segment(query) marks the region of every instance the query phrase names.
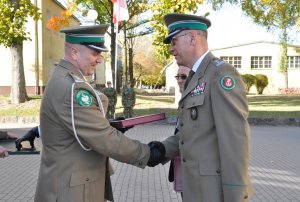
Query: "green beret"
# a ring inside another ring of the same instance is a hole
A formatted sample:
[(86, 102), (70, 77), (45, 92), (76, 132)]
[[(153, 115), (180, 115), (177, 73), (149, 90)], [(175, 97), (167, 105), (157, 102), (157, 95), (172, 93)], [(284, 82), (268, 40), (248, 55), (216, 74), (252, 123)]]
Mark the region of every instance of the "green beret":
[(107, 47), (104, 44), (105, 40), (104, 36), (109, 26), (109, 24), (102, 24), (102, 25), (82, 26), (74, 27), (66, 29), (60, 30), (60, 32), (65, 33), (65, 41), (69, 43), (75, 44), (79, 44), (84, 45), (97, 51), (106, 52), (108, 51)]
[(165, 23), (168, 28), (168, 36), (164, 39), (163, 43), (169, 44), (174, 36), (183, 30), (200, 30), (207, 31), (207, 30), (211, 25), (211, 21), (206, 18), (202, 16), (190, 15), (186, 14), (172, 13), (173, 14), (168, 14), (164, 16), (164, 19)]

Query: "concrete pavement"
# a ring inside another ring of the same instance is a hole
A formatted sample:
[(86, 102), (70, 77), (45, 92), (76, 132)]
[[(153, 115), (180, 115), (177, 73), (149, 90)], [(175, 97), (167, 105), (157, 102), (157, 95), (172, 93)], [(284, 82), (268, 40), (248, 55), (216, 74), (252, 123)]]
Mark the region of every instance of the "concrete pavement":
[[(254, 202), (296, 202), (300, 201), (300, 132), (299, 127), (292, 127), (252, 126), (250, 173), (254, 188), (255, 194), (250, 200)], [(154, 168), (150, 168), (140, 169), (133, 166), (113, 161), (113, 164), (116, 172), (112, 177), (112, 184), (114, 192), (114, 197), (116, 202), (181, 202), (180, 194), (174, 193), (172, 184), (167, 181), (169, 163), (164, 166), (160, 165)], [(40, 155), (25, 155), (13, 156), (4, 159), (0, 159), (0, 202), (29, 201), (33, 200), (38, 174)], [(130, 137), (146, 143), (153, 140), (162, 140), (168, 136), (173, 134), (174, 126), (168, 125), (148, 124), (134, 127), (125, 134)], [(20, 135), (30, 128), (21, 128), (15, 129), (1, 123), (0, 128), (9, 128)], [(38, 146), (41, 142), (37, 140)], [(34, 126), (33, 123), (30, 127)]]

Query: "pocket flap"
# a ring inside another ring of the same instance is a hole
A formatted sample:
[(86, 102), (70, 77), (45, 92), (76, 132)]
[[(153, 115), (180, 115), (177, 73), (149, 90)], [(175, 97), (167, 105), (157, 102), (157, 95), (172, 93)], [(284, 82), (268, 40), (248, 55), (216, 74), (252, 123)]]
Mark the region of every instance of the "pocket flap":
[(219, 165), (215, 163), (211, 162), (207, 163), (208, 162), (200, 162), (199, 168), (200, 170), (200, 175), (219, 175), (221, 174), (221, 170)]
[(187, 99), (186, 107), (187, 109), (190, 108), (200, 106), (204, 104), (204, 95), (200, 95), (192, 97), (189, 99)]
[(99, 170), (88, 170), (86, 171), (81, 171), (73, 172), (71, 176), (70, 186), (76, 186), (89, 183), (95, 181), (99, 180), (100, 176)]

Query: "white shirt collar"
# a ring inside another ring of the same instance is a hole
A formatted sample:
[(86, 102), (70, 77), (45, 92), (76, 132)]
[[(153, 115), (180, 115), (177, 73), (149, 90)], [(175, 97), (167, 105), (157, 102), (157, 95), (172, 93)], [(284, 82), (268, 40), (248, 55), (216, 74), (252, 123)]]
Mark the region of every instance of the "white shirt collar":
[(201, 63), (206, 55), (208, 54), (209, 50), (206, 50), (208, 51), (204, 53), (194, 64), (192, 68), (193, 71), (196, 72)]

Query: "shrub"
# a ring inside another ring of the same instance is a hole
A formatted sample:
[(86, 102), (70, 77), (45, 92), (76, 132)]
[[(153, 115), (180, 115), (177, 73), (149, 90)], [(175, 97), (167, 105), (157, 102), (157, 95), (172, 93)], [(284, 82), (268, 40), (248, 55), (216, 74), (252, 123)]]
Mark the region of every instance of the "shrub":
[(247, 94), (249, 94), (249, 91), (253, 84), (254, 85), (255, 83), (255, 78), (256, 80), (255, 76), (254, 76), (250, 74), (243, 74), (245, 75), (241, 75), (244, 85), (245, 89)]
[(265, 75), (261, 74), (257, 74), (256, 76), (255, 74), (255, 84), (257, 91), (258, 94), (262, 94), (263, 92), (263, 91), (268, 84), (268, 77)]

